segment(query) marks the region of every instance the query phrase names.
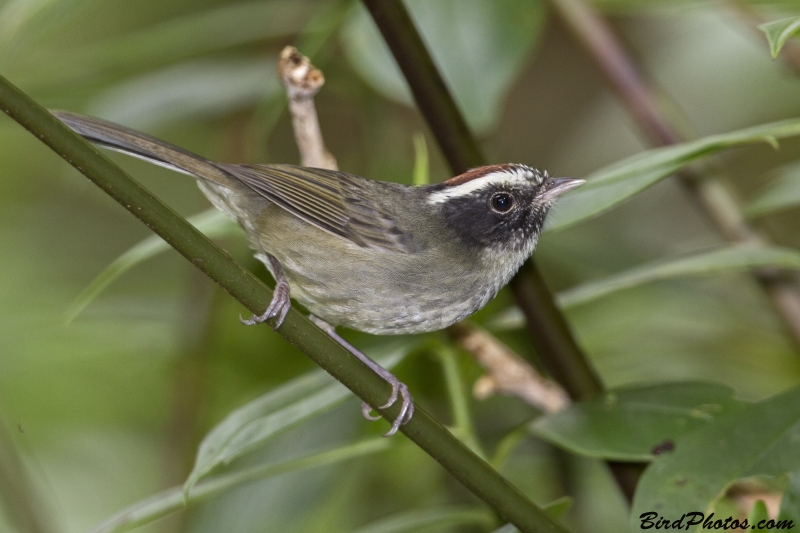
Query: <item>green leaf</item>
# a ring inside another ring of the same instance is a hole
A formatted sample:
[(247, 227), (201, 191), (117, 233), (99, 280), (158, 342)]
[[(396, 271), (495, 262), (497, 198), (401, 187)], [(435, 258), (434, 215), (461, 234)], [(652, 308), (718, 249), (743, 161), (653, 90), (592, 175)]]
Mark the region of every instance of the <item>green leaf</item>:
[(800, 33), (800, 17), (789, 17), (759, 25), (758, 28), (765, 33), (770, 46), (770, 50), (774, 60), (788, 39)]
[(794, 207), (800, 205), (800, 162), (780, 168), (775, 172), (776, 177), (766, 185), (744, 209), (745, 215), (751, 218), (756, 218), (774, 212)]
[[(229, 414), (206, 435), (199, 447), (194, 467), (184, 485), (184, 493), (188, 495), (197, 481), (218, 466), (229, 462), (291, 428), (329, 411), (351, 397), (351, 392), (323, 371), (314, 371), (293, 380), (288, 383), (253, 400)], [(374, 359), (385, 368), (390, 369), (404, 358), (418, 344), (413, 341), (400, 341), (381, 347), (381, 354)]]
[(748, 143), (765, 142), (775, 146), (776, 139), (800, 134), (800, 119), (793, 119), (757, 126), (724, 134), (708, 136), (697, 140), (642, 152), (597, 171), (588, 176), (586, 184), (564, 195), (547, 219), (545, 230), (551, 231), (566, 228), (602, 213), (698, 160), (726, 148)]
[(530, 430), (533, 434), (573, 453), (590, 457), (620, 461), (648, 461), (654, 457), (653, 450), (660, 446), (666, 448), (688, 432), (707, 425), (722, 413), (737, 409), (741, 405), (733, 399), (733, 391), (724, 385), (697, 383), (676, 383), (618, 389), (607, 393), (598, 399), (574, 404), (564, 411), (539, 418), (530, 425)]
[(574, 499), (568, 496), (564, 496), (553, 501), (542, 507), (546, 513), (556, 520), (560, 520), (572, 507), (574, 503)]
[(426, 185), (430, 183), (429, 168), (429, 156), (424, 133), (416, 132), (413, 138), (413, 142), (415, 157), (412, 179), (412, 184), (416, 186)]
[(436, 350), (443, 372), (452, 412), (452, 427), (451, 431), (475, 453), (483, 459), (487, 458), (476, 432), (470, 407), (470, 398), (465, 389), (464, 380), (462, 376), (457, 357), (458, 353), (453, 346), (441, 343)]
[(276, 71), (276, 61), (269, 59), (226, 59), (222, 60), (210, 59), (193, 59), (131, 77), (105, 90), (92, 99), (88, 107), (89, 114), (141, 130), (150, 130), (161, 124), (179, 120), (192, 116), (206, 117), (230, 114), (284, 94), (276, 76), (266, 75)]
[(462, 506), (448, 506), (436, 508), (408, 511), (395, 514), (382, 518), (356, 530), (356, 533), (397, 533), (440, 530), (445, 528), (464, 525), (480, 525), (488, 528), (494, 521), (494, 516), (488, 509)]
[(602, 297), (618, 291), (638, 286), (653, 281), (692, 276), (715, 274), (721, 272), (764, 267), (772, 267), (790, 269), (800, 269), (800, 251), (774, 246), (733, 245), (680, 258), (663, 260), (633, 268), (599, 280), (586, 283), (557, 294), (557, 302), (561, 308), (570, 308)]
[[(296, 0), (258, 0), (202, 10), (192, 10), (190, 14), (168, 19), (161, 18), (151, 25), (131, 31), (121, 30), (116, 38), (97, 40), (65, 47), (59, 38), (41, 44), (37, 41), (9, 57), (7, 68), (30, 83), (59, 88), (59, 94), (69, 94), (68, 89), (75, 86), (83, 86), (91, 79), (91, 86), (97, 86), (98, 81), (118, 80), (123, 76), (186, 59), (221, 51), (228, 57), (243, 57), (247, 55), (243, 45), (293, 37), (301, 31), (312, 13), (319, 11), (321, 3)], [(51, 18), (64, 19), (65, 5), (58, 9), (49, 9)], [(30, 24), (23, 31), (17, 33), (12, 45), (23, 36), (30, 38)], [(77, 29), (68, 25), (57, 28), (66, 35)], [(66, 5), (67, 13), (76, 13), (78, 9)], [(268, 81), (271, 72), (263, 72), (263, 80)], [(315, 26), (308, 31), (316, 32), (324, 29)], [(66, 2), (57, 2), (56, 7)]]
[[(78, 50), (70, 49), (71, 65), (79, 62), (94, 70), (122, 66), (126, 68), (143, 64), (151, 67), (155, 64), (164, 64), (218, 50), (227, 50), (234, 46), (292, 35), (301, 30), (308, 12), (304, 5), (296, 0), (273, 0), (268, 2), (259, 1), (245, 2), (194, 12), (189, 15), (163, 21), (133, 33), (129, 33), (117, 39), (92, 45)], [(269, 73), (264, 73), (265, 81)]]
[(800, 386), (757, 403), (747, 405), (717, 418), (714, 423), (686, 435), (677, 442), (674, 451), (658, 456), (645, 471), (640, 480), (635, 494), (631, 516), (631, 530), (638, 531), (638, 518), (642, 513), (657, 510), (661, 516), (675, 519), (688, 512), (705, 512), (716, 498), (735, 480), (753, 476), (775, 476), (800, 469)]
[(511, 454), (522, 441), (527, 438), (529, 432), (527, 427), (523, 425), (507, 433), (497, 445), (492, 456), (489, 461), (492, 467), (500, 471)]
[(749, 524), (758, 524), (760, 521), (769, 519), (768, 508), (763, 500), (757, 500), (753, 505), (747, 518)]
[(151, 522), (187, 506), (221, 494), (232, 488), (288, 472), (293, 472), (336, 463), (364, 456), (388, 449), (392, 443), (389, 439), (373, 438), (319, 453), (312, 454), (281, 462), (257, 466), (203, 480), (193, 487), (188, 496), (184, 495), (183, 487), (178, 486), (161, 492), (138, 502), (117, 513), (93, 529), (91, 533), (112, 533), (126, 531)]
[[(107, 287), (123, 274), (135, 266), (161, 253), (172, 249), (169, 245), (157, 235), (151, 235), (128, 250), (116, 259), (83, 290), (64, 313), (63, 318), (66, 323), (70, 322)], [(191, 224), (211, 238), (216, 238), (241, 233), (240, 229), (227, 215), (215, 208), (212, 208), (187, 219)]]
[[(418, 28), (465, 118), (474, 132), (486, 132), (496, 125), (506, 95), (541, 37), (546, 15), (544, 3), (536, 0), (522, 3), (515, 0), (410, 0), (405, 3), (415, 24)], [(411, 105), (413, 100), (404, 79), (391, 54), (364, 7), (358, 7), (342, 30), (342, 42), (346, 56), (357, 72), (375, 89), (389, 99)]]

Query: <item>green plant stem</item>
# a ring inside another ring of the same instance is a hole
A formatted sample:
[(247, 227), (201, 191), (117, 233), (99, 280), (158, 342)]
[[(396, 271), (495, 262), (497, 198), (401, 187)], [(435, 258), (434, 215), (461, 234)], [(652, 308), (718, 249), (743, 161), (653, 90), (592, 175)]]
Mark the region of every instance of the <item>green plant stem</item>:
[(450, 397), (453, 414), (453, 422), (456, 427), (465, 432), (470, 433), (474, 433), (474, 427), (472, 421), (467, 399), (464, 389), (454, 349), (452, 347), (442, 344), (437, 350), (443, 369), (448, 393)]
[[(253, 275), (84, 140), (4, 78), (0, 76), (0, 108), (107, 193), (252, 312), (262, 313), (271, 299), (272, 291)], [(412, 420), (401, 428), (406, 435), (441, 464), (469, 489), (524, 532), (565, 532), (564, 528), (554, 521), (486, 463), (422, 410), (418, 408)], [(278, 332), (320, 366), (371, 406), (381, 405), (390, 393), (389, 385), (293, 308)], [(399, 414), (399, 402), (390, 408), (377, 410), (391, 421)]]
[[(466, 124), (401, 0), (363, 0), (402, 71), (420, 109), (454, 172), (461, 173), (471, 167), (485, 164), (485, 160)], [(557, 307), (552, 293), (547, 286), (534, 261), (530, 259), (511, 281), (511, 288), (517, 302), (526, 316), (529, 336), (545, 366), (574, 400), (585, 400), (603, 392), (604, 386), (575, 339), (565, 317)], [(628, 469), (615, 464), (608, 464), (623, 494), (631, 501), (637, 478), (631, 475)]]
[(493, 455), (490, 459), (490, 464), (499, 471), (513, 452), (516, 447), (531, 434), (526, 424), (525, 424), (510, 432), (499, 442), (494, 451)]
[(436, 350), (441, 363), (450, 400), (453, 417), (453, 424), (457, 433), (467, 445), (471, 449), (482, 458), (487, 459), (486, 453), (481, 446), (475, 430), (469, 406), (469, 401), (459, 367), (456, 350), (448, 344), (440, 343)]
[[(460, 174), (472, 167), (483, 165), (486, 161), (464, 120), (401, 0), (363, 0), (402, 71), (419, 107), (454, 173)], [(534, 262), (530, 260), (527, 266), (512, 282), (512, 289), (528, 320), (531, 338), (547, 368), (574, 399), (586, 399), (603, 391), (602, 384), (577, 343), (566, 320), (555, 304), (553, 298)]]

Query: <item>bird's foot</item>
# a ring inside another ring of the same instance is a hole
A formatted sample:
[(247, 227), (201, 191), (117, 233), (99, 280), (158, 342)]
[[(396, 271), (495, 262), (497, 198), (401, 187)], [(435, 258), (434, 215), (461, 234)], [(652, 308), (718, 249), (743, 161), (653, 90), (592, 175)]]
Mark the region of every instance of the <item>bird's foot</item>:
[(254, 315), (249, 319), (246, 320), (239, 316), (241, 323), (247, 325), (253, 325), (262, 323), (273, 318), (277, 318), (272, 329), (278, 329), (283, 323), (288, 312), (291, 307), (290, 292), (290, 288), (288, 280), (284, 274), (278, 261), (272, 256), (268, 254), (268, 258), (271, 264), (273, 273), (276, 279), (276, 284), (272, 299), (269, 305), (263, 314), (259, 315)]
[[(396, 433), (400, 427), (410, 421), (414, 412), (414, 401), (406, 385), (390, 372), (379, 365), (336, 333), (334, 327), (314, 315), (309, 316), (312, 321), (353, 355), (391, 385), (392, 390), (387, 402), (378, 409), (385, 409), (391, 407), (400, 399), (402, 403), (400, 412), (393, 422), (391, 428), (383, 436), (388, 437)], [(372, 407), (364, 401), (362, 405), (362, 413), (365, 418), (372, 421), (380, 420), (381, 416), (372, 414)]]
[[(414, 400), (406, 385), (397, 379), (393, 374), (386, 372), (387, 375), (381, 375), (392, 387), (392, 392), (386, 404), (379, 407), (381, 409), (385, 409), (395, 404), (398, 399), (398, 395), (402, 399), (401, 410), (393, 422), (391, 428), (382, 436), (389, 437), (396, 433), (400, 427), (410, 421), (414, 412)], [(362, 402), (362, 413), (365, 418), (372, 421), (380, 420), (381, 416), (372, 414), (372, 408), (368, 403)]]

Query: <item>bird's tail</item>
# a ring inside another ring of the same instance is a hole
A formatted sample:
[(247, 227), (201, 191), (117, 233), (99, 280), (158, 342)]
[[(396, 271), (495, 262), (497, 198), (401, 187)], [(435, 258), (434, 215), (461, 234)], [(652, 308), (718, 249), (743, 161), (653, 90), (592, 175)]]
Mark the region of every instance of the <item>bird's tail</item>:
[(210, 161), (198, 155), (140, 132), (103, 120), (62, 111), (51, 111), (55, 116), (77, 133), (93, 143), (184, 173), (192, 175), (225, 187), (241, 187), (237, 180)]

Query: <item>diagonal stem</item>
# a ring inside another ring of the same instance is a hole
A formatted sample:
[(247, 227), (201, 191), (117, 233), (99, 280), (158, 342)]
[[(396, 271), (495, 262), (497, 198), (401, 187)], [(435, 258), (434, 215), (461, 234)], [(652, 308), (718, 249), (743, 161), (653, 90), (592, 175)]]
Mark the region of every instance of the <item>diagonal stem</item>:
[(484, 165), (485, 160), (463, 117), (457, 107), (446, 85), (401, 0), (363, 0), (404, 75), (416, 102), (438, 142), (454, 173), (460, 174), (471, 168)]
[[(363, 0), (402, 71), (420, 109), (454, 172), (461, 173), (474, 166), (485, 164), (485, 159), (464, 120), (401, 0)], [(603, 392), (604, 387), (576, 340), (565, 317), (557, 307), (553, 297), (534, 261), (530, 259), (510, 283), (517, 302), (526, 316), (530, 338), (546, 367), (557, 381), (562, 384), (572, 399), (584, 400)], [(631, 502), (641, 467), (623, 468), (618, 464), (610, 463), (609, 467), (625, 496)]]
[[(455, 174), (460, 174), (472, 167), (483, 165), (486, 161), (473, 137), (401, 0), (363, 0), (392, 52), (408, 83), (420, 109)], [(531, 260), (512, 282), (511, 286), (516, 298), (526, 315), (532, 341), (548, 369), (574, 399), (585, 399), (602, 392), (603, 386), (575, 339), (564, 316), (556, 307), (552, 294), (546, 286), (535, 263)]]
[[(0, 75), (0, 108), (107, 193), (252, 312), (260, 314), (271, 300), (272, 291), (191, 225), (99, 152), (12, 84)], [(421, 409), (417, 409), (415, 416), (400, 430), (443, 466), (470, 490), (525, 533), (566, 533), (566, 529), (548, 516), (517, 489)], [(380, 405), (388, 395), (390, 386), (293, 308), (278, 332), (363, 400), (373, 405)], [(388, 420), (394, 420), (399, 412), (399, 406), (379, 410)]]

